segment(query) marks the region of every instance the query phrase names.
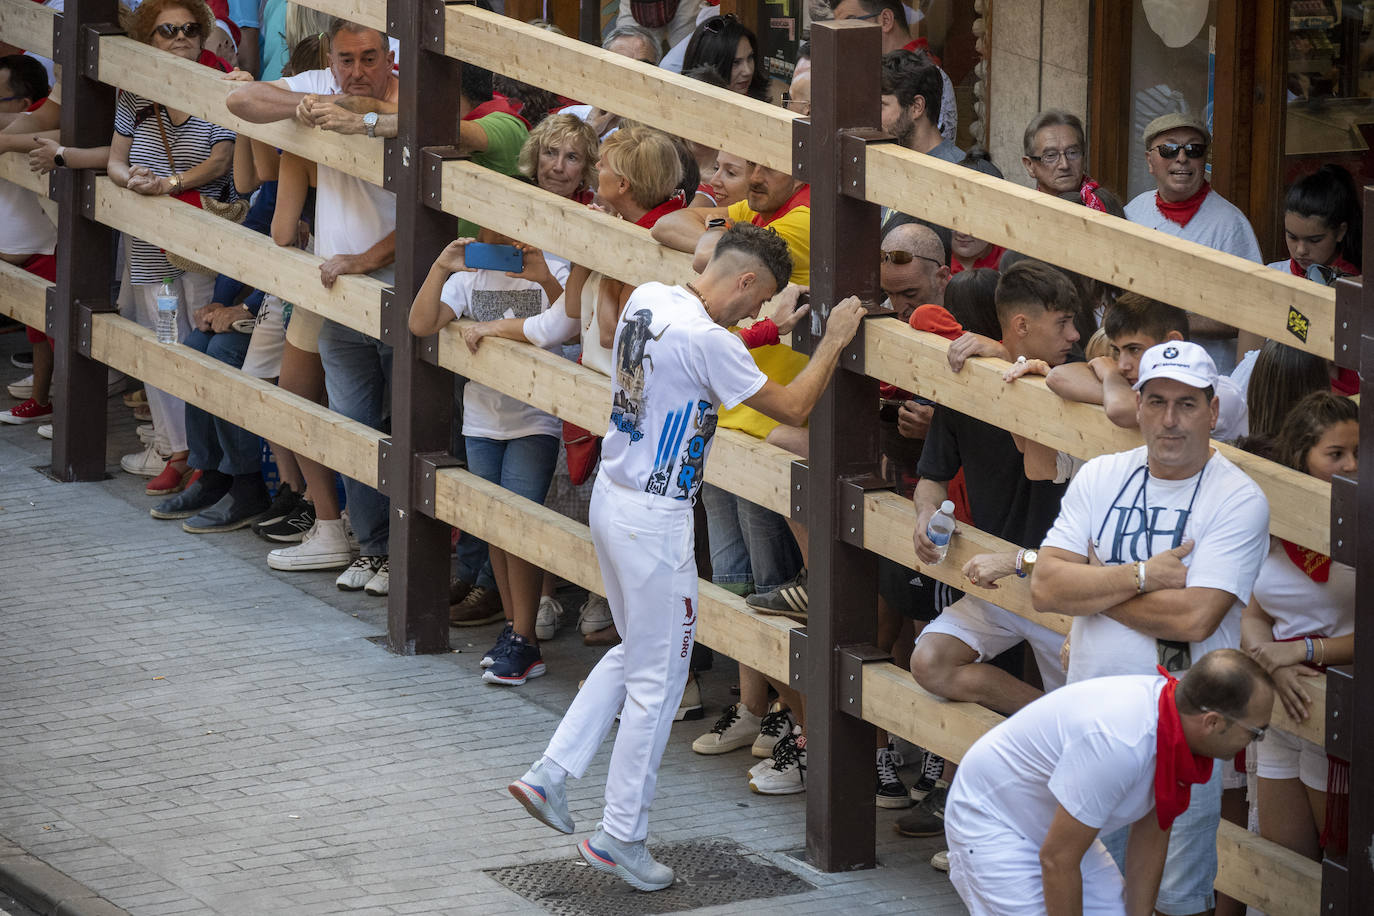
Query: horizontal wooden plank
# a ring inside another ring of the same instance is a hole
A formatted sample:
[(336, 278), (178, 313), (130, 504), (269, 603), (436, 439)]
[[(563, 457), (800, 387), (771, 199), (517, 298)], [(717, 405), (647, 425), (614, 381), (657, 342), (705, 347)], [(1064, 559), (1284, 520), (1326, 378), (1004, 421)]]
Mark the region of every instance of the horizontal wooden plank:
[(45, 324), (46, 306), (46, 292), (53, 284), (6, 261), (0, 260), (0, 313), (35, 328), (43, 328)]
[[(604, 592), (595, 550), (587, 527), (463, 470), (445, 469), (437, 475), (435, 516), (504, 549), (516, 552), (534, 564), (597, 593)], [(757, 615), (737, 596), (704, 580), (699, 582), (698, 641), (782, 681), (788, 679), (788, 633), (797, 624), (782, 618)]]
[(248, 376), (239, 370), (186, 346), (158, 344), (154, 332), (115, 314), (97, 314), (92, 329), (92, 358), (174, 395), (368, 485), (376, 487), (378, 446), (382, 433), (282, 389), (267, 381)]
[(443, 164), (442, 208), (446, 211), (563, 257), (575, 263), (635, 285), (650, 281), (669, 283), (689, 282), (697, 275), (691, 268), (692, 255), (661, 246), (651, 239), (648, 230), (509, 177), (494, 172), (467, 160), (454, 160)]
[(105, 36), (100, 39), (99, 79), (106, 83), (187, 112), (199, 117), (377, 185), (382, 185), (384, 170), (382, 141), (360, 135), (345, 135), (306, 127), (292, 120), (261, 124), (245, 121), (230, 113), (225, 102), (227, 95), (242, 83), (225, 80), (215, 70), (154, 49), (123, 36)]
[[(9, 182), (36, 193), (42, 198), (46, 198), (49, 191), (48, 176), (29, 170), (27, 159), (27, 155), (14, 152), (0, 154), (0, 180)], [(13, 0), (0, 0), (5, 3)]]
[[(1052, 196), (888, 143), (866, 146), (866, 198), (1045, 261), (1231, 324), (1330, 359), (1334, 354), (1335, 290), (1255, 263), (1162, 233)], [(1302, 314), (1310, 324), (1305, 340), (1287, 330), (1290, 309)]]
[(275, 294), (301, 308), (313, 311), (372, 337), (381, 337), (380, 296), (387, 285), (371, 277), (352, 275), (340, 277), (332, 288), (325, 289), (318, 278), (322, 258), (299, 249), (278, 247), (266, 236), (168, 197), (149, 197), (117, 187), (107, 176), (96, 180), (96, 218), (109, 226), (217, 269), (254, 287)]
[(384, 32), (388, 29), (385, 0), (298, 0), (299, 4), (325, 13), (374, 28)]
[[(1138, 447), (1143, 441), (1138, 431), (1120, 428), (1109, 422), (1100, 406), (1069, 402), (1050, 391), (1041, 377), (1025, 377), (1008, 386), (1001, 377), (1008, 364), (1003, 360), (981, 358), (968, 361), (960, 373), (951, 372), (946, 359), (949, 342), (935, 334), (916, 331), (896, 319), (882, 318), (864, 322), (864, 360), (867, 374), (1046, 445), (1084, 459)], [(1218, 443), (1217, 450), (1248, 473), (1266, 494), (1271, 507), (1271, 531), (1276, 535), (1323, 552), (1329, 552), (1330, 485), (1296, 471)]]
[(549, 89), (627, 118), (654, 126), (713, 148), (721, 148), (774, 169), (791, 172), (791, 122), (796, 116), (784, 109), (660, 69), (469, 5), (451, 5), (446, 8), (446, 55)]
[(0, 40), (43, 57), (53, 58), (53, 23), (57, 15), (54, 10), (28, 0), (0, 0)]

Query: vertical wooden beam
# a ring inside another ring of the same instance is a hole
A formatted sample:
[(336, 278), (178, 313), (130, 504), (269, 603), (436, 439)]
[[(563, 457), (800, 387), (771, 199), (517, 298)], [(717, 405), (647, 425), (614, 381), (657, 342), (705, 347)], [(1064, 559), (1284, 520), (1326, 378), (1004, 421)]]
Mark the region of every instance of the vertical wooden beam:
[[(874, 727), (840, 709), (840, 648), (874, 642), (876, 635), (876, 559), (857, 545), (840, 540), (842, 478), (864, 476), (877, 468), (875, 413), (877, 383), (863, 375), (857, 342), (844, 356), (834, 379), (811, 416), (809, 470), (809, 575), (810, 597), (804, 684), (808, 710), (807, 850), (811, 863), (828, 872), (875, 866)], [(863, 147), (849, 129), (877, 127), (881, 122), (879, 70), (882, 32), (874, 24), (856, 21), (817, 23), (813, 28), (813, 115), (807, 139), (806, 175), (812, 183), (811, 290), (813, 311), (822, 318), (845, 296), (878, 289), (879, 207), (862, 200)]]
[(382, 470), (390, 500), (390, 588), (388, 602), (388, 643), (391, 650), (403, 654), (442, 652), (448, 649), (448, 587), (451, 558), (450, 526), (433, 518), (433, 500), (427, 513), (420, 511), (424, 473), (417, 455), (449, 450), (453, 415), (453, 382), (450, 373), (420, 359), (419, 341), (409, 333), (407, 319), (410, 306), (437, 255), (456, 234), (455, 218), (422, 204), (423, 147), (453, 143), (458, 127), (460, 74), (459, 63), (443, 56), (443, 0), (388, 0), (388, 29), (402, 41), (398, 137), (387, 141), (387, 186), (397, 194), (397, 234), (394, 294), (382, 317), (383, 339), (393, 346), (392, 438)]
[[(1093, 5), (1090, 61), (1089, 106), (1088, 132), (1089, 136), (1089, 172), (1095, 180), (1127, 199), (1126, 186), (1130, 156), (1141, 154), (1131, 125), (1130, 110), (1130, 72), (1132, 7), (1131, 3), (1097, 0)], [(996, 61), (994, 47), (992, 67), (995, 81)], [(992, 15), (996, 15), (995, 3)]]
[[(1349, 781), (1347, 851), (1343, 856), (1327, 851), (1323, 860), (1321, 913), (1343, 914), (1367, 911), (1358, 901), (1374, 900), (1374, 731), (1360, 717), (1360, 710), (1374, 709), (1374, 674), (1347, 666), (1327, 671), (1326, 751), (1350, 764)], [(1365, 473), (1355, 481), (1337, 476), (1332, 482), (1332, 559), (1355, 564), (1356, 574), (1354, 650), (1356, 658), (1374, 658), (1374, 554), (1367, 548), (1374, 528), (1374, 474)], [(1364, 283), (1356, 291), (1354, 281), (1342, 280), (1338, 289), (1338, 309), (1335, 348), (1339, 366), (1358, 369), (1366, 384), (1374, 375), (1374, 320), (1369, 317), (1374, 306), (1374, 284)], [(1359, 403), (1361, 450), (1374, 449), (1374, 401), (1366, 395)], [(1374, 186), (1364, 188), (1365, 232), (1374, 231)], [(1374, 255), (1374, 238), (1364, 237), (1364, 258)]]
[[(90, 313), (114, 310), (109, 283), (114, 272), (112, 230), (94, 220), (94, 170), (59, 169), (52, 173), (51, 184), (58, 205), (57, 285), (49, 299), (47, 333), (52, 337), (55, 361), (52, 394), (54, 409), (52, 473), (63, 481), (101, 480), (105, 474), (107, 368), (82, 353), (89, 354)], [(108, 144), (113, 125), (115, 90), (95, 80), (99, 43), (90, 26), (117, 31), (117, 0), (84, 0), (55, 18), (55, 52), (62, 69), (61, 144), (70, 147), (100, 147)]]

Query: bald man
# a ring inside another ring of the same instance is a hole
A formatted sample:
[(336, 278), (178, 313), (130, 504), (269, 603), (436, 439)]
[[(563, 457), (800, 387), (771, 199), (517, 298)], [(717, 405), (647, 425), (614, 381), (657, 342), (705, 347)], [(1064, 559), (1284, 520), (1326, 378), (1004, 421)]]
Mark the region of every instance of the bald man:
[(881, 251), (880, 284), (898, 318), (905, 323), (918, 306), (925, 304), (943, 305), (944, 290), (951, 276), (950, 269), (945, 262), (944, 246), (935, 232), (929, 227), (916, 223), (908, 223), (893, 228), (883, 239)]

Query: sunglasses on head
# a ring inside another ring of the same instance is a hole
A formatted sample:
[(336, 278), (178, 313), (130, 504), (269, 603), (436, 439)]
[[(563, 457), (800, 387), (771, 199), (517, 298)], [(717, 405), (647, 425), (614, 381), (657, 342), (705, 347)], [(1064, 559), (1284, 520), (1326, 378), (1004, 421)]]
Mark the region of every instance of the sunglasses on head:
[(1151, 148), (1163, 158), (1171, 160), (1176, 158), (1181, 149), (1189, 159), (1198, 159), (1205, 156), (1208, 148), (1206, 143), (1190, 143), (1185, 145), (1162, 143)]
[(736, 23), (739, 21), (734, 14), (727, 13), (707, 20), (702, 26), (705, 32), (718, 33), (722, 32), (728, 23)]
[(881, 262), (886, 263), (890, 262), (895, 265), (903, 265), (908, 264), (917, 259), (927, 261), (938, 266), (944, 266), (942, 262), (936, 259), (911, 253), (903, 250), (895, 250), (893, 251), (882, 251), (880, 255)]
[(201, 36), (202, 32), (200, 23), (194, 21), (180, 25), (165, 23), (157, 25), (153, 31), (165, 39), (171, 40), (179, 33), (189, 39), (193, 39)]

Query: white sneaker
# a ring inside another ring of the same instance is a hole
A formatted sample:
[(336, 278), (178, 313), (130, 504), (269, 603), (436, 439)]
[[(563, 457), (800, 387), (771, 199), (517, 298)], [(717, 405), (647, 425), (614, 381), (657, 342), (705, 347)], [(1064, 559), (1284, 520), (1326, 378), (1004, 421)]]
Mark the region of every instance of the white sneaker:
[(170, 456), (169, 454), (160, 454), (155, 445), (150, 445), (141, 452), (123, 456), (120, 463), (123, 470), (133, 475), (151, 478), (158, 476), (166, 466)]
[(149, 423), (145, 424), (141, 424), (136, 427), (136, 433), (141, 443), (146, 446), (154, 444), (155, 438), (155, 432), (153, 424)]
[(551, 596), (542, 596), (539, 601), (535, 626), (535, 634), (537, 639), (541, 641), (552, 639), (556, 634), (564, 610), (559, 602)]
[(336, 579), (336, 585), (340, 590), (349, 591), (356, 591), (364, 589), (379, 571), (386, 558), (381, 556), (360, 556), (351, 563)]
[(8, 390), (11, 396), (19, 400), (26, 400), (32, 396), (33, 386), (33, 375), (31, 374), (8, 385)]
[(752, 714), (740, 702), (727, 708), (708, 733), (697, 738), (692, 745), (692, 750), (698, 754), (709, 755), (723, 754), (752, 744), (759, 729), (761, 718)]
[(751, 753), (755, 758), (770, 759), (777, 744), (783, 737), (791, 732), (794, 722), (790, 712), (779, 703), (774, 703), (759, 722), (758, 734), (754, 741)]
[(389, 592), (389, 557), (381, 557), (381, 562), (376, 571), (364, 586), (364, 591), (368, 594), (374, 596), (386, 596)]
[(287, 571), (340, 569), (352, 563), (352, 552), (345, 537), (342, 520), (317, 520), (315, 525), (305, 533), (299, 544), (272, 550), (268, 555), (268, 566), (273, 569)]
[(752, 775), (749, 784), (752, 791), (759, 794), (777, 795), (794, 794), (805, 791), (806, 751), (806, 737), (802, 736), (800, 726), (796, 726), (791, 734), (779, 742), (768, 765)]
[(51, 440), (53, 437), (53, 424), (42, 424), (37, 427), (37, 432), (40, 437)]
[(614, 621), (607, 600), (603, 597), (590, 593), (580, 612), (578, 626), (582, 635), (589, 635), (605, 629), (613, 625)]

